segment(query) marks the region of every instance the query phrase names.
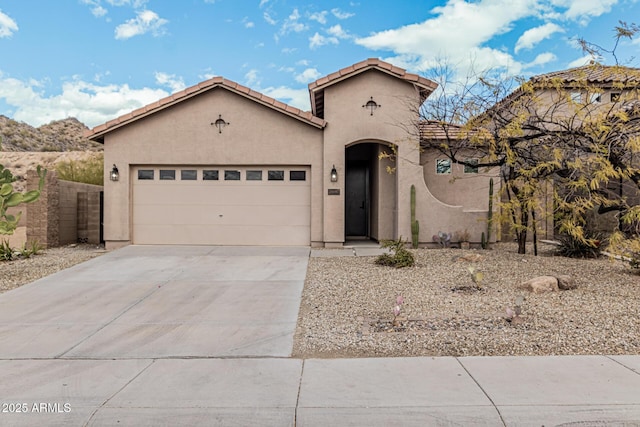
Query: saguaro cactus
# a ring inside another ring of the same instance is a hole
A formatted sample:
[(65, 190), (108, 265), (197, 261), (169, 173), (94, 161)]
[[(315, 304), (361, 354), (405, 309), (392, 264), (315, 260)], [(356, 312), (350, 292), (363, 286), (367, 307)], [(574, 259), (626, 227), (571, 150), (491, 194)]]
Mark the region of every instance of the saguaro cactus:
[(494, 183), (493, 178), (490, 178), (489, 185), (489, 196), (487, 218), (487, 226), (486, 237), (483, 231), (482, 236), (481, 244), (483, 249), (487, 249), (488, 247), (491, 235), (493, 218), (493, 203)]
[(411, 196), (410, 201), (411, 221), (412, 243), (413, 249), (418, 248), (419, 240), (419, 223), (416, 219), (415, 213), (416, 203), (416, 195), (415, 186), (411, 184)]
[(37, 200), (44, 185), (46, 170), (38, 166), (37, 171), (39, 178), (39, 186), (38, 190), (32, 190), (25, 193), (19, 193), (15, 192), (12, 184), (16, 179), (9, 170), (0, 165), (0, 234), (13, 234), (21, 217), (21, 211), (16, 215), (8, 215), (6, 210), (10, 207), (16, 206), (22, 203), (29, 203)]

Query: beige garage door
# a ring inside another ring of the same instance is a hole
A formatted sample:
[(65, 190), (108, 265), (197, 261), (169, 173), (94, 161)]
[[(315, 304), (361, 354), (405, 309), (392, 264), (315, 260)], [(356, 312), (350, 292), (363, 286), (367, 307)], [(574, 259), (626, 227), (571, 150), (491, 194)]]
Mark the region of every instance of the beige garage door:
[(165, 167), (138, 166), (132, 169), (133, 189), (133, 242), (137, 244), (234, 245), (270, 245), (285, 246), (310, 244), (310, 169), (306, 167)]

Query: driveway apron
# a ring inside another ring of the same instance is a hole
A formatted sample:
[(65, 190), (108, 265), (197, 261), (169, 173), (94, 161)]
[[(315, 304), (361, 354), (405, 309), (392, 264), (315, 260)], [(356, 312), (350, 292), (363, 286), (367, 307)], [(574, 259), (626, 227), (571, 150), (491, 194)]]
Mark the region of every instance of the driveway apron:
[(288, 357), (291, 353), (297, 316), (309, 255), (309, 248), (283, 247), (128, 246), (4, 294), (0, 298), (0, 359), (65, 358), (112, 358), (223, 357), (232, 356), (255, 357)]

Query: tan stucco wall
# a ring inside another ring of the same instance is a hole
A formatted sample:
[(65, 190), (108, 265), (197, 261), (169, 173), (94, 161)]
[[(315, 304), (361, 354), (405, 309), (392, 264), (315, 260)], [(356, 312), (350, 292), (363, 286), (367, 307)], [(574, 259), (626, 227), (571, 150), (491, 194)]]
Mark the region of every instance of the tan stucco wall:
[[(416, 149), (419, 143), (408, 138), (407, 130), (415, 119), (415, 112), (407, 108), (410, 103), (417, 105), (419, 95), (412, 85), (377, 70), (371, 70), (329, 87), (325, 90), (324, 106), (325, 118), (329, 123), (324, 132), (324, 163), (328, 171), (334, 163), (341, 177), (345, 175), (345, 147), (357, 143), (369, 143), (413, 145)], [(377, 223), (370, 228), (380, 238), (395, 238), (398, 234), (395, 219), (396, 200), (395, 195), (397, 177), (384, 176), (379, 169), (374, 176), (379, 177), (379, 197), (375, 202), (378, 206), (378, 215), (375, 219)], [(345, 223), (344, 212), (344, 197), (329, 196), (325, 193), (325, 212), (324, 235), (325, 242), (343, 244)], [(381, 106), (371, 115), (370, 110), (362, 107), (372, 98)], [(340, 179), (337, 183), (330, 185), (344, 193), (344, 179)], [(407, 182), (397, 182), (399, 188)]]
[[(105, 138), (105, 171), (107, 175), (114, 163), (120, 171), (120, 181), (113, 182), (105, 175), (105, 239), (111, 248), (131, 242), (131, 194), (130, 169), (133, 165), (289, 165), (311, 166), (311, 242), (322, 242), (322, 130), (224, 89), (216, 88), (109, 133)], [(218, 119), (219, 113), (228, 124), (221, 133), (211, 123)]]

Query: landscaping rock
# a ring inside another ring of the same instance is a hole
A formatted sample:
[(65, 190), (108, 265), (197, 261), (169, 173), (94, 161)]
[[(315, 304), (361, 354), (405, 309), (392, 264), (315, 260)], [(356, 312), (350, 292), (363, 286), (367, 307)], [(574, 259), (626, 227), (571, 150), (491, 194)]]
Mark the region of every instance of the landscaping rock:
[(556, 278), (558, 282), (558, 286), (560, 290), (572, 290), (577, 288), (577, 285), (572, 277), (568, 275), (558, 275), (560, 276), (556, 276)]
[(484, 260), (483, 256), (479, 254), (471, 253), (472, 254), (467, 254), (460, 256), (454, 257), (455, 260), (459, 262), (463, 261), (466, 262), (479, 262)]
[(555, 292), (559, 291), (558, 280), (556, 277), (550, 276), (540, 276), (522, 283), (520, 286), (523, 289), (538, 294), (538, 293)]

